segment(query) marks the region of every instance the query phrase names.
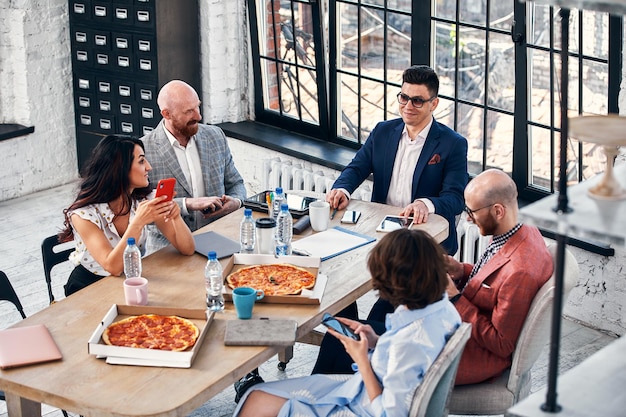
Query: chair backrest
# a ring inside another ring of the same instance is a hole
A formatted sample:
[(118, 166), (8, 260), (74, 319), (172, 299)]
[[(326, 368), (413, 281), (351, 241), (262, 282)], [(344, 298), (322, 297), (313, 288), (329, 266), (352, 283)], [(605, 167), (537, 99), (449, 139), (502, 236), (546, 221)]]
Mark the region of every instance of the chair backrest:
[[(514, 403), (527, 396), (530, 390), (530, 370), (538, 358), (549, 337), (551, 324), (555, 286), (555, 272), (549, 280), (542, 286), (534, 298), (523, 326), (512, 358), (512, 364), (507, 386), (514, 396)], [(572, 288), (577, 284), (579, 275), (579, 268), (576, 260), (569, 250), (565, 249), (565, 261), (563, 273), (563, 302), (565, 302)], [(550, 244), (548, 249), (552, 255), (556, 270), (556, 260), (557, 244)]]
[(409, 417), (439, 417), (448, 415), (448, 403), (455, 379), (462, 352), (471, 333), (471, 324), (467, 323), (462, 323), (450, 338), (437, 358), (429, 368), (422, 382), (415, 392), (409, 413)]
[(44, 272), (49, 294), (50, 304), (54, 303), (55, 301), (54, 295), (52, 289), (52, 283), (51, 272), (53, 267), (68, 260), (69, 255), (75, 249), (71, 248), (59, 250), (59, 247), (65, 247), (65, 244), (59, 243), (57, 235), (53, 235), (44, 239), (41, 245), (43, 265), (44, 267)]
[(16, 308), (19, 312), (22, 318), (26, 318), (22, 305), (13, 287), (6, 274), (2, 271), (0, 271), (0, 300), (5, 300), (10, 302), (14, 304)]

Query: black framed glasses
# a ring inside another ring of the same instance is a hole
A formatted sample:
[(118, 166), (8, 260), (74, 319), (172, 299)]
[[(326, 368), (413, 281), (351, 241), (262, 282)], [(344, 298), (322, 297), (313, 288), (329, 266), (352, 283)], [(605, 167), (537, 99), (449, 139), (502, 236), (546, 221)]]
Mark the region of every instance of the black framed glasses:
[(472, 210), (467, 206), (466, 205), (464, 211), (468, 214), (471, 219), (474, 220), (474, 214), (479, 211), (493, 206), (498, 203), (493, 203), (486, 206), (473, 210)]
[(405, 105), (410, 101), (415, 108), (422, 108), (424, 104), (433, 100), (437, 97), (435, 96), (434, 96), (428, 99), (423, 99), (420, 97), (411, 97), (401, 92), (397, 94), (397, 99), (400, 104)]

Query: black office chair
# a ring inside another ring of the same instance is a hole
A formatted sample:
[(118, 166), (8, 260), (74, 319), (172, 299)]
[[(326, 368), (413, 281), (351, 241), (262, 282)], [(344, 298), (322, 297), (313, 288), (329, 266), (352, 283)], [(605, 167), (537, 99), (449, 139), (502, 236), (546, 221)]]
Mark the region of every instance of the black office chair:
[[(4, 300), (13, 303), (23, 318), (26, 318), (21, 302), (18, 297), (13, 287), (6, 274), (2, 271), (0, 271), (0, 300)], [(4, 391), (0, 391), (0, 400), (5, 400)]]
[(51, 272), (53, 267), (68, 260), (69, 255), (75, 249), (71, 248), (58, 250), (58, 247), (65, 244), (59, 243), (57, 235), (53, 235), (44, 239), (41, 246), (45, 277), (48, 289), (50, 304), (55, 303), (55, 298), (52, 289), (52, 285)]
[(22, 305), (12, 285), (7, 276), (4, 272), (0, 271), (0, 300), (4, 300), (13, 303), (23, 318), (26, 318)]

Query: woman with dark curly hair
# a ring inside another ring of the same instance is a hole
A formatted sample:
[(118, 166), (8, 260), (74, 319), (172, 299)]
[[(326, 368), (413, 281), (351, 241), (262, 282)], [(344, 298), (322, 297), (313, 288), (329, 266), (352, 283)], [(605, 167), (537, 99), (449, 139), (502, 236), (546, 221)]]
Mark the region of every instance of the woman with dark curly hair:
[(383, 237), (369, 255), (368, 264), (374, 288), (378, 290), (380, 297), (394, 305), (395, 311), (387, 316), (386, 332), (379, 337), (369, 325), (341, 317), (337, 318), (360, 337), (356, 340), (329, 329), (330, 333), (339, 339), (359, 370), (353, 375), (316, 375), (255, 385), (244, 396), (235, 412), (236, 416), (364, 416), (408, 416), (413, 395), (429, 367), (437, 357), (450, 336), (461, 323), (459, 315), (445, 293), (447, 284), (445, 252), (433, 238), (423, 231), (402, 229), (390, 233)]
[(189, 229), (181, 217), (179, 207), (172, 201), (165, 201), (165, 196), (152, 199), (147, 198), (151, 191), (148, 187), (148, 176), (151, 166), (145, 157), (144, 146), (141, 140), (127, 136), (109, 135), (102, 139), (95, 148), (85, 168), (77, 198), (64, 212), (64, 228), (58, 236), (61, 242), (75, 240), (76, 250), (70, 254), (70, 259), (76, 266), (72, 272), (65, 287), (66, 296), (75, 292), (106, 276), (113, 275), (121, 275), (123, 271), (123, 254), (128, 237), (134, 237), (143, 255), (147, 234), (143, 231), (146, 225), (154, 222), (177, 250), (185, 255), (193, 255), (195, 248), (194, 241)]

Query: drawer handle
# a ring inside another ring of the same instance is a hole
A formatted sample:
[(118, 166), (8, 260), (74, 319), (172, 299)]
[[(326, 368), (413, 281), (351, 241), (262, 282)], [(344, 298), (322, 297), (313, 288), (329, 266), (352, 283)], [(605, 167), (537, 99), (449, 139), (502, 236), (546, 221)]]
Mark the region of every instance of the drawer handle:
[(140, 92), (140, 96), (142, 100), (144, 100), (148, 101), (152, 100), (152, 92), (151, 90), (141, 89)]
[(133, 127), (132, 123), (126, 122), (122, 122), (121, 125), (122, 131), (125, 133), (132, 133), (133, 131)]
[(119, 90), (119, 95), (122, 96), (129, 97), (131, 94), (131, 88), (128, 86), (119, 86), (118, 92)]
[(100, 127), (105, 130), (110, 130), (112, 125), (110, 120), (108, 119), (100, 119)]
[(120, 104), (120, 112), (123, 114), (127, 115), (131, 115), (132, 113), (132, 109), (131, 105), (127, 104)]
[(111, 111), (111, 105), (110, 101), (101, 100), (100, 102), (100, 106), (99, 106), (101, 111), (105, 111), (107, 112)]
[(116, 38), (116, 47), (119, 49), (128, 49), (128, 39), (124, 38)]
[(139, 40), (138, 42), (138, 46), (139, 50), (145, 52), (149, 52), (151, 49), (151, 42), (149, 41), (143, 40)]
[(106, 17), (107, 14), (106, 7), (102, 6), (95, 6), (94, 11), (95, 15), (98, 17)]
[(149, 108), (142, 108), (142, 117), (148, 119), (152, 119), (153, 117), (153, 110)]
[(107, 39), (105, 35), (95, 35), (95, 44), (99, 46), (106, 46), (107, 44)]
[(108, 55), (104, 54), (97, 54), (97, 63), (103, 65), (108, 65), (109, 61), (109, 59)]
[(76, 42), (85, 43), (87, 42), (87, 36), (85, 32), (76, 32), (75, 34), (75, 38)]
[(129, 67), (130, 65), (130, 60), (129, 58), (124, 56), (120, 56), (119, 58), (118, 56), (118, 66), (123, 67)]
[(88, 60), (88, 55), (86, 51), (78, 51), (76, 52), (77, 56), (77, 60), (83, 62), (89, 61)]
[(85, 5), (81, 3), (75, 3), (73, 9), (74, 9), (74, 13), (79, 14), (85, 14)]
[(88, 126), (92, 124), (91, 116), (86, 115), (82, 115), (81, 114), (80, 119), (82, 125), (86, 125)]
[(128, 19), (128, 10), (126, 9), (120, 8), (116, 8), (116, 18), (122, 20), (124, 20)]
[(99, 82), (99, 91), (104, 93), (108, 93), (111, 91), (110, 88), (110, 83), (106, 82)]
[(86, 79), (79, 79), (78, 83), (78, 87), (81, 89), (89, 89), (90, 87), (90, 81)]
[(147, 11), (138, 11), (137, 14), (137, 20), (140, 22), (149, 22), (150, 20), (150, 13)]
[(144, 70), (149, 71), (152, 69), (152, 62), (151, 60), (141, 59), (140, 62), (140, 66), (139, 64), (140, 69)]
[(149, 133), (153, 131), (154, 129), (154, 128), (147, 126), (143, 126), (143, 129), (142, 130), (144, 135)]
[(89, 108), (90, 106), (90, 98), (86, 97), (79, 97), (79, 106), (85, 108)]

